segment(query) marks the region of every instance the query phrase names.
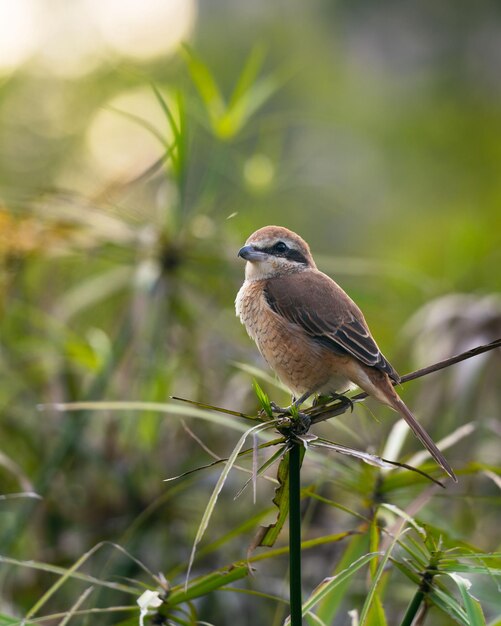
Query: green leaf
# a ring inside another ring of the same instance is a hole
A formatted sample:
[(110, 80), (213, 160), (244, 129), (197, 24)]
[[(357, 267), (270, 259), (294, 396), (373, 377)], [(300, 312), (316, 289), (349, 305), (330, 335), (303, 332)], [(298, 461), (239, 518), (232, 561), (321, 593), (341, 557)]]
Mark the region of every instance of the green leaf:
[(325, 497), (318, 494), (314, 491), (315, 486), (311, 485), (303, 490), (303, 494), (308, 497), (319, 501), (332, 507), (347, 513), (357, 519), (367, 523), (370, 521), (369, 518), (346, 506), (335, 501)]
[[(339, 607), (346, 596), (346, 592), (350, 579), (345, 577), (339, 584), (331, 588), (329, 593), (323, 599), (321, 604), (316, 611), (317, 615), (327, 624), (332, 624), (337, 614)], [(335, 576), (339, 575), (342, 571), (346, 571), (350, 564), (356, 562), (368, 548), (368, 538), (367, 534), (354, 536), (348, 544), (336, 568)]]
[(258, 75), (263, 65), (266, 54), (265, 47), (261, 44), (259, 44), (254, 46), (249, 55), (235, 87), (229, 101), (229, 105), (230, 109), (234, 107), (239, 100), (248, 92)]
[(155, 84), (152, 84), (152, 88), (157, 99), (167, 120), (174, 139), (173, 149), (170, 154), (174, 171), (179, 182), (184, 174), (186, 155), (186, 132), (185, 127), (186, 125), (184, 99), (179, 90), (176, 95), (176, 101), (178, 110), (179, 124), (176, 120), (170, 108), (165, 99)]
[(262, 532), (259, 536), (259, 540), (258, 545), (265, 547), (272, 547), (280, 533), (287, 518), (289, 510), (289, 458), (286, 454), (280, 462), (277, 473), (277, 478), (280, 484), (275, 491), (273, 502), (278, 509), (278, 514), (275, 523), (271, 524), (267, 527), (263, 527)]
[(373, 600), (367, 616), (366, 623), (367, 626), (387, 626), (387, 621), (383, 605), (381, 599), (380, 594), (376, 593), (373, 598)]
[(15, 624), (19, 624), (19, 618), (14, 618), (4, 614), (0, 614), (0, 626), (12, 626)]
[(223, 114), (225, 110), (225, 103), (215, 80), (207, 65), (185, 44), (181, 49), (181, 53), (187, 65), (193, 81), (206, 107), (207, 112), (213, 125)]
[[(336, 588), (349, 580), (356, 572), (367, 564), (374, 558), (380, 555), (380, 553), (368, 553), (359, 558), (345, 569), (341, 571), (337, 574), (322, 581), (303, 604), (303, 614), (312, 609), (317, 604), (329, 595)], [(284, 626), (290, 625), (289, 617), (284, 623)]]
[(402, 534), (406, 532), (405, 528), (405, 524), (402, 524), (393, 537), (391, 542), (378, 564), (377, 570), (373, 573), (373, 577), (369, 591), (366, 596), (365, 601), (360, 616), (359, 625), (363, 626), (368, 624), (369, 613), (371, 609), (373, 601), (377, 594), (377, 589), (383, 576), (384, 570), (393, 551), (396, 547), (401, 538)]
[(216, 571), (200, 577), (196, 578), (189, 582), (188, 586), (180, 585), (173, 587), (168, 597), (167, 606), (175, 606), (197, 598), (205, 596), (209, 593), (231, 583), (246, 577), (249, 573), (249, 568), (247, 564), (240, 563)]
[(248, 120), (277, 90), (286, 78), (267, 76), (257, 81), (257, 76), (262, 66), (264, 59), (264, 49), (256, 46), (251, 53), (244, 67), (227, 105), (213, 75), (206, 64), (188, 47), (184, 45), (182, 52), (192, 79), (203, 102), (213, 130), (217, 137), (224, 140), (231, 139), (240, 132)]
[(243, 96), (217, 120), (215, 127), (216, 134), (222, 139), (230, 139), (239, 133), (249, 119), (271, 96), (278, 88), (276, 80), (272, 78), (267, 78), (258, 82)]
[(461, 596), (468, 618), (470, 626), (486, 626), (485, 619), (479, 602), (470, 592), (471, 582), (465, 578), (456, 573), (448, 573), (449, 577), (455, 582), (460, 592)]
[(273, 413), (271, 403), (267, 395), (262, 389), (257, 381), (258, 380), (253, 379), (252, 385), (255, 393), (263, 409), (270, 419), (273, 417)]
[(436, 606), (462, 626), (471, 626), (468, 620), (468, 616), (462, 606), (458, 602), (450, 593), (440, 589), (436, 588), (428, 593), (426, 597)]

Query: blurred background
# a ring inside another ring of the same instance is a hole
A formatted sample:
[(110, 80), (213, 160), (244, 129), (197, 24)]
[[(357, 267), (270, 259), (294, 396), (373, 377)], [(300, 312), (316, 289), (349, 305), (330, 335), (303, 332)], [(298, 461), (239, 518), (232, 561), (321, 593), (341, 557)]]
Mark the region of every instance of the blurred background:
[[(68, 567), (100, 541), (118, 542), (155, 572), (161, 571), (177, 583), (216, 474), (212, 471), (172, 484), (162, 480), (212, 460), (195, 437), (220, 456), (228, 456), (241, 432), (195, 416), (169, 399), (173, 394), (254, 414), (258, 404), (251, 387), (254, 376), (277, 403), (287, 402), (287, 395), (277, 387), (234, 313), (233, 302), (244, 272), (236, 253), (251, 231), (270, 223), (288, 226), (308, 240), (320, 268), (335, 278), (360, 305), (382, 350), (402, 374), (501, 336), (501, 6), (496, 2), (345, 1), (113, 0), (1, 0), (0, 9), (0, 477), (0, 546), (2, 555)], [(499, 464), (500, 351), (496, 351), (406, 386), (401, 392), (436, 440), (469, 423), (470, 432), (446, 454), (457, 470)], [(486, 550), (499, 549), (499, 484), (485, 473), (466, 474), (458, 487), (436, 497), (423, 514), (429, 523), (441, 521), (457, 539)], [(381, 453), (394, 419), (384, 408), (372, 406), (377, 421), (363, 407), (323, 428), (335, 440)], [(53, 575), (0, 562), (0, 597), (8, 614), (23, 616), (54, 581)], [(235, 505), (232, 498), (245, 477), (236, 474), (216, 510), (207, 541), (213, 541), (270, 505), (274, 485), (259, 487), (256, 507), (248, 493)], [(243, 595), (212, 594), (198, 606), (200, 618), (224, 625), (249, 602)], [(135, 562), (104, 549), (89, 560), (86, 571), (105, 576), (140, 576)], [(79, 401), (164, 402), (164, 413), (136, 409), (61, 411), (54, 404)], [(196, 564), (196, 573), (243, 558), (259, 521), (238, 540)], [(335, 550), (313, 553), (305, 567), (305, 585), (310, 589), (337, 564)], [(284, 593), (286, 561), (263, 567), (247, 586)], [(312, 533), (344, 528), (342, 514), (330, 508), (311, 517)], [(239, 624), (273, 623), (276, 606), (251, 599), (253, 608)], [(343, 489), (342, 476), (361, 470), (353, 459), (321, 475), (327, 489)], [(51, 610), (66, 610), (81, 592), (70, 582), (48, 603)], [(323, 468), (306, 464), (304, 480), (318, 480)], [(115, 603), (103, 593), (88, 605)], [(409, 438), (404, 452), (420, 450)], [(437, 614), (434, 624), (453, 624)], [(495, 613), (492, 597), (485, 611)]]

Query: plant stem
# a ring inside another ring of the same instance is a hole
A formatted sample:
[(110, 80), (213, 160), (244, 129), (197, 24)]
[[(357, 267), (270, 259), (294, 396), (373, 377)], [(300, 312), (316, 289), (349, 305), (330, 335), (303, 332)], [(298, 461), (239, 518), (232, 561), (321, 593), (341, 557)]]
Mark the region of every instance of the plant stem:
[(409, 605), (400, 626), (411, 626), (415, 618), (424, 599), (425, 595), (421, 589), (418, 589), (416, 592)]
[(300, 478), (301, 456), (300, 444), (292, 441), (292, 446), (289, 452), (289, 534), (290, 582), (290, 606), (291, 626), (301, 626), (302, 622), (302, 603), (301, 580), (301, 521), (300, 498)]

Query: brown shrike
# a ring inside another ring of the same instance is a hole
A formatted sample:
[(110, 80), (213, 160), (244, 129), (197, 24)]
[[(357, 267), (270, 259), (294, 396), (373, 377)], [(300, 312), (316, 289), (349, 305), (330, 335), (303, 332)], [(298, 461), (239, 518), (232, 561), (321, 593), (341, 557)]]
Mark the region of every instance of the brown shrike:
[(401, 378), (383, 355), (372, 337), (362, 312), (337, 283), (317, 269), (308, 245), (299, 235), (283, 227), (268, 226), (255, 231), (237, 254), (246, 260), (245, 280), (236, 298), (236, 312), (251, 338), (255, 341), (262, 355), (281, 380), (292, 391), (298, 406), (313, 394), (336, 395), (356, 385), (370, 395), (399, 413), (432, 456), (451, 478), (457, 481), (454, 471), (428, 434), (415, 418), (393, 388), (392, 381), (397, 384)]

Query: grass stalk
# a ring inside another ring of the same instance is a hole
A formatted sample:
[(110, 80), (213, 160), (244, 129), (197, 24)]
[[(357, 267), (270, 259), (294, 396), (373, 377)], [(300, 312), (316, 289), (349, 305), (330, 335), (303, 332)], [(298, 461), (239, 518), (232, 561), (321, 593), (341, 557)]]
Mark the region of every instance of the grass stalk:
[(421, 589), (418, 589), (412, 599), (409, 605), (401, 623), (401, 626), (411, 626), (415, 618), (418, 613), (422, 603), (425, 597), (425, 595)]

